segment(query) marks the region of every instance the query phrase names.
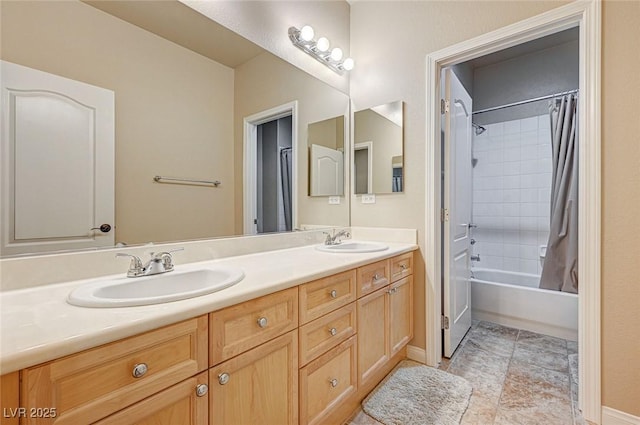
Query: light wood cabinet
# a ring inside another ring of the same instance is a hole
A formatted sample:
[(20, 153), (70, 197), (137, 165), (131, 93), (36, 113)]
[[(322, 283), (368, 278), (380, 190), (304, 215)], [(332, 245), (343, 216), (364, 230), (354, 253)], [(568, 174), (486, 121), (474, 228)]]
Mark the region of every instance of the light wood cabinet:
[(314, 425), (322, 421), (329, 411), (356, 392), (357, 388), (357, 363), (356, 358), (357, 342), (357, 335), (347, 340), (310, 363), (300, 370), (300, 424), (309, 424)]
[(408, 276), (390, 285), (389, 292), (389, 326), (390, 356), (394, 355), (402, 349), (413, 337), (413, 331), (414, 327), (413, 320), (413, 276)]
[(400, 279), (408, 276), (413, 274), (413, 252), (409, 252), (392, 258), (390, 260), (390, 264), (391, 282), (394, 282)]
[(320, 317), (336, 309), (353, 302), (356, 298), (356, 270), (351, 270), (305, 284), (299, 287), (300, 310), (300, 325)]
[(0, 425), (18, 425), (19, 421), (19, 410), (20, 405), (19, 400), (19, 372), (16, 371), (5, 375), (0, 376), (0, 405), (2, 409), (2, 416), (0, 416)]
[(390, 282), (390, 260), (384, 260), (365, 266), (357, 268), (357, 294), (358, 298), (375, 291), (389, 284)]
[(388, 361), (389, 357), (389, 310), (388, 289), (385, 287), (358, 300), (357, 305), (358, 337), (358, 384), (363, 385), (374, 375), (376, 371)]
[(269, 424), (298, 424), (298, 350), (297, 331), (292, 331), (210, 369), (210, 425)]
[(21, 424), (82, 424), (94, 422), (200, 372), (207, 368), (207, 315), (196, 318), (69, 356), (43, 365), (22, 370), (21, 398), (25, 408), (56, 408), (56, 418), (46, 418), (28, 415)]
[(300, 366), (304, 365), (329, 349), (352, 336), (356, 333), (356, 307), (354, 302), (348, 305), (300, 327), (299, 332), (300, 354)]
[(132, 406), (95, 423), (97, 425), (208, 425), (208, 395), (207, 391), (208, 379), (208, 372), (203, 372), (198, 375), (173, 386)]
[(292, 288), (245, 302), (210, 314), (210, 364), (214, 365), (259, 345), (279, 335), (297, 328), (298, 324), (298, 288)]

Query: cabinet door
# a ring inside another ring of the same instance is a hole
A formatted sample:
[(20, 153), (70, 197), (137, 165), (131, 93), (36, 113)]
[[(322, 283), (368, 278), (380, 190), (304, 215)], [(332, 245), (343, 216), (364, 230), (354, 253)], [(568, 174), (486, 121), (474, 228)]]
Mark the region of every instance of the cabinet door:
[(389, 358), (389, 338), (388, 327), (389, 315), (387, 286), (358, 300), (357, 305), (358, 340), (358, 385), (361, 386), (381, 367), (386, 363)]
[(190, 378), (109, 417), (94, 424), (97, 425), (208, 425), (208, 399), (206, 390), (208, 382), (208, 374), (204, 372), (195, 377)]
[(389, 287), (389, 313), (390, 319), (389, 323), (390, 329), (390, 355), (393, 356), (409, 342), (413, 337), (413, 275), (396, 282)]
[(210, 424), (215, 425), (264, 424), (298, 424), (298, 405), (297, 401), (298, 381), (298, 352), (297, 329), (210, 369)]

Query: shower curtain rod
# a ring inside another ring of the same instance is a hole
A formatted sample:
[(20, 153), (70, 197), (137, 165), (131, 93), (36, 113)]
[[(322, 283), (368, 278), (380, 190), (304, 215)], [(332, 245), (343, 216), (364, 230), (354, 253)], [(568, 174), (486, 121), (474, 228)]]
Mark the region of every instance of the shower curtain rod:
[(493, 111), (510, 107), (515, 106), (521, 105), (538, 101), (549, 99), (569, 94), (577, 93), (580, 91), (577, 89), (572, 90), (539, 97), (521, 101), (507, 104), (499, 106), (488, 108), (477, 111), (473, 111), (471, 115)]

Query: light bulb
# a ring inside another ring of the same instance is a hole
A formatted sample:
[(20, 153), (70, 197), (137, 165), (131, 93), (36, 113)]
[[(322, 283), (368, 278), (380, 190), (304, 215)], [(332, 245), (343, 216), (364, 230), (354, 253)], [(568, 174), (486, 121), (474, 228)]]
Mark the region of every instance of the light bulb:
[(310, 41), (313, 39), (314, 35), (314, 31), (312, 27), (308, 25), (306, 25), (301, 28), (300, 32), (300, 36), (302, 40), (306, 41)]
[(352, 70), (354, 67), (354, 60), (351, 58), (346, 58), (343, 63), (343, 68), (348, 71)]
[(341, 49), (337, 47), (333, 49), (332, 50), (330, 56), (332, 60), (337, 61), (341, 60), (343, 56), (343, 53)]
[(321, 52), (326, 52), (329, 48), (330, 44), (328, 39), (325, 37), (320, 37), (317, 42), (316, 45), (317, 49)]

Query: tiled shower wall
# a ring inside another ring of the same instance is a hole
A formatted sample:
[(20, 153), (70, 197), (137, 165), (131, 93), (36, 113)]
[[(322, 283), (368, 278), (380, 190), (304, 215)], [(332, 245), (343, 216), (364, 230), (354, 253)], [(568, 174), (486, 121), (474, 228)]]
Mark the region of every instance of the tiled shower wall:
[(473, 179), (473, 221), (477, 226), (471, 233), (476, 242), (473, 248), (474, 254), (480, 254), (480, 263), (473, 262), (472, 267), (538, 274), (542, 271), (542, 260), (540, 256), (540, 247), (547, 244), (550, 216), (550, 192), (552, 175), (550, 121), (548, 114), (540, 116), (485, 125), (486, 131), (473, 139), (473, 158), (478, 159), (472, 173)]

